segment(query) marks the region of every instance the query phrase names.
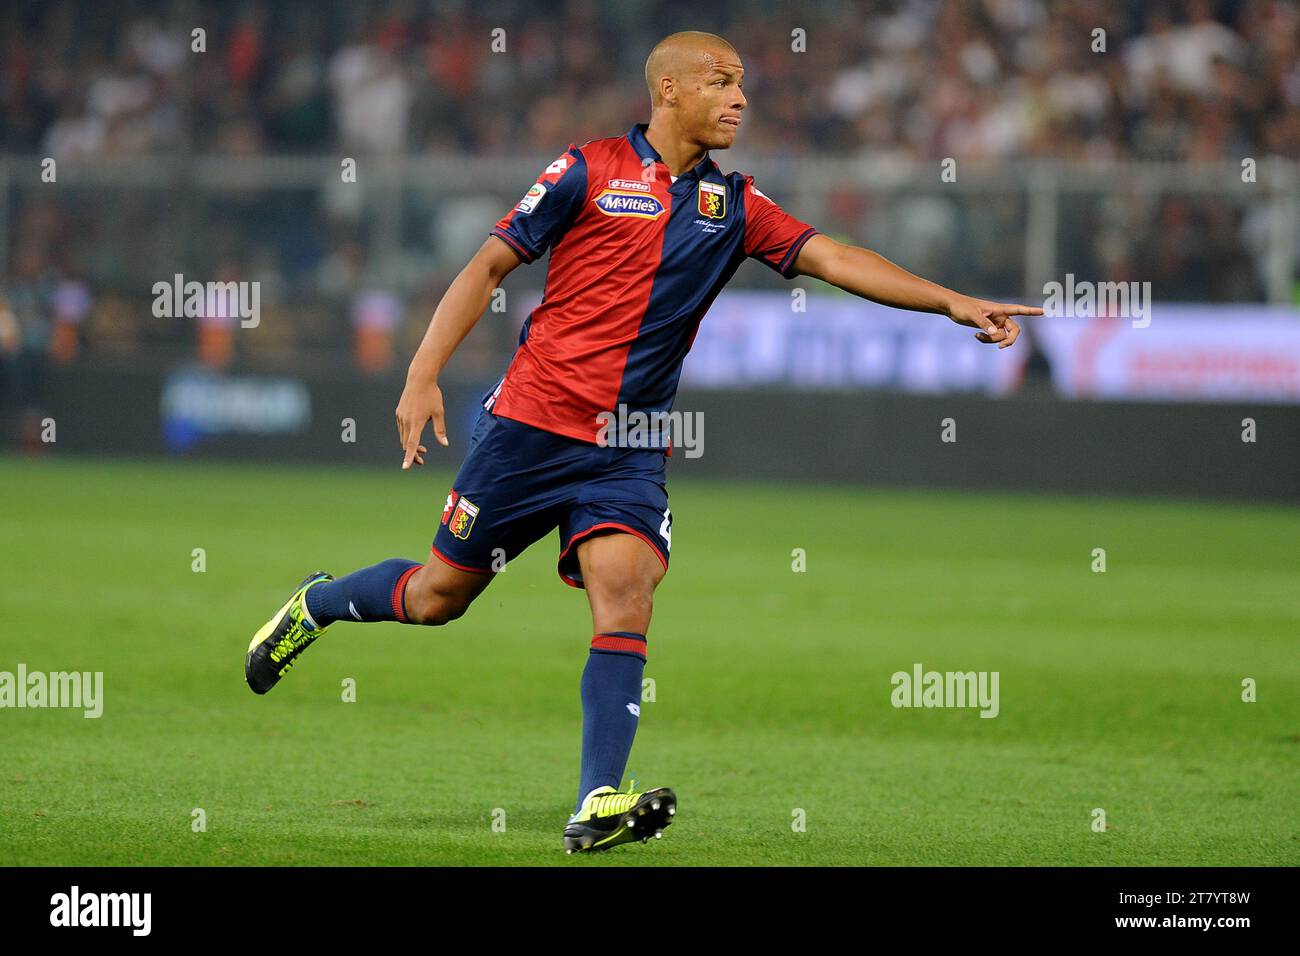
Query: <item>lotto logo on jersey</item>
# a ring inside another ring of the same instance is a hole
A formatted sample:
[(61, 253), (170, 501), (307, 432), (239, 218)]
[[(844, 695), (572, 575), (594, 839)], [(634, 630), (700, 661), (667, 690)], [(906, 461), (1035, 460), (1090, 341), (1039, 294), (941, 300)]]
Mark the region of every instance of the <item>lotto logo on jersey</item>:
[(633, 217), (654, 220), (660, 217), (665, 211), (665, 206), (654, 196), (641, 194), (627, 190), (606, 188), (594, 200), (596, 206), (603, 214), (614, 217)]
[(456, 503), (448, 523), (449, 529), (453, 536), (463, 540), (469, 537), (476, 517), (479, 512), (479, 508), (467, 499), (462, 496)]
[(726, 190), (724, 186), (702, 181), (699, 185), (698, 200), (698, 209), (701, 214), (710, 218), (720, 219), (725, 217), (726, 212), (725, 207)]

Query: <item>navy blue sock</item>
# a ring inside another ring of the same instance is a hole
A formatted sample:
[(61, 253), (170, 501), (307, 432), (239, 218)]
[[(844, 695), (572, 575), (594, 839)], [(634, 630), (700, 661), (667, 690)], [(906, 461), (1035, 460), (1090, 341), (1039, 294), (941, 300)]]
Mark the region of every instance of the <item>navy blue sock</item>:
[(320, 583), (309, 588), (306, 594), (307, 611), (320, 627), (324, 627), (340, 619), (366, 622), (387, 621), (407, 622), (404, 604), (404, 592), (410, 576), (423, 565), (407, 559), (393, 558), (370, 567), (350, 573), (333, 581)]
[(581, 696), (583, 711), (582, 756), (577, 811), (590, 791), (602, 786), (619, 787), (632, 746), (638, 723), (646, 648), (646, 636), (629, 632), (608, 632), (594, 636), (581, 683)]

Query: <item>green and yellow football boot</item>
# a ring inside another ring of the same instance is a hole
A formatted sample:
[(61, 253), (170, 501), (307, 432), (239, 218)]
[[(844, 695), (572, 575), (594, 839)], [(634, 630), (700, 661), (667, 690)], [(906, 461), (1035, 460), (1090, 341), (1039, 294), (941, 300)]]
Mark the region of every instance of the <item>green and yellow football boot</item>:
[(298, 587), (290, 598), (256, 634), (248, 646), (245, 662), (245, 675), (248, 685), (257, 694), (266, 694), (293, 665), (301, 653), (324, 632), (325, 628), (316, 626), (306, 609), (304, 596), (308, 588), (318, 582), (334, 580), (333, 575), (318, 571), (308, 576)]
[(564, 832), (563, 843), (566, 852), (604, 850), (621, 844), (638, 840), (645, 842), (652, 838), (660, 838), (664, 829), (671, 823), (676, 812), (676, 798), (672, 789), (662, 788), (639, 792), (618, 792), (606, 785), (587, 795), (579, 812), (570, 817)]

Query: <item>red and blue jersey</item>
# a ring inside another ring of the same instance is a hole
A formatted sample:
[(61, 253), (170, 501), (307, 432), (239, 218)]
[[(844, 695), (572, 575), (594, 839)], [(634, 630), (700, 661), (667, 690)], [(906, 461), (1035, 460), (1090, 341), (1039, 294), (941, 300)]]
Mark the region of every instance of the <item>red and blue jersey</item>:
[(493, 413), (569, 437), (595, 442), (602, 425), (601, 413), (665, 413), (671, 410), (684, 361), (704, 314), (743, 261), (752, 256), (790, 279), (799, 250), (817, 230), (789, 215), (756, 188), (751, 177), (737, 171), (725, 175), (709, 157), (675, 179), (645, 136), (646, 124), (637, 124), (626, 134), (571, 147), (548, 166), (521, 201), (491, 231), (528, 263), (551, 251), (543, 301), (528, 316), (506, 375), (483, 402)]

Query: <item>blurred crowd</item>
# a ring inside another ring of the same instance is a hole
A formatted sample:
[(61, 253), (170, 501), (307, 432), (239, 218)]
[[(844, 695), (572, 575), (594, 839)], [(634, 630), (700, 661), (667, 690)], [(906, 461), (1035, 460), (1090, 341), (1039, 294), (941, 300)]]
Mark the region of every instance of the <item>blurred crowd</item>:
[(650, 46), (673, 25), (695, 24), (733, 39), (746, 65), (751, 109), (745, 129), (747, 147), (787, 152), (886, 153), (914, 158), (1060, 156), (1221, 159), (1257, 152), (1300, 155), (1300, 8), (1288, 0), (825, 0), (795, 3), (713, 0), (705, 9), (684, 0), (566, 0), (556, 3), (407, 0), (333, 5), (300, 0), (125, 2), (15, 2), (0, 15), (0, 143), (9, 150), (55, 156), (135, 155), (185, 147), (224, 154), (346, 150), (361, 153), (448, 149), (486, 155), (539, 151), (622, 131), (647, 106), (641, 68)]
[[(1290, 0), (820, 0), (785, 4), (739, 0), (560, 0), (399, 0), (338, 4), (298, 0), (11, 0), (0, 9), (0, 157), (115, 158), (443, 155), (484, 157), (551, 156), (572, 142), (621, 133), (649, 113), (641, 71), (647, 51), (665, 32), (689, 26), (730, 37), (745, 63), (749, 107), (742, 135), (746, 157), (833, 157), (932, 161), (1016, 159), (1214, 161), (1300, 155), (1300, 5)], [(217, 368), (244, 359), (284, 362), (350, 343), (352, 360), (367, 372), (391, 371), (414, 346), (462, 251), (446, 237), (469, 236), (473, 247), (526, 182), (497, 184), (501, 197), (448, 203), (404, 201), (393, 244), (381, 254), (372, 239), (375, 205), (322, 187), (213, 196), (167, 189), (53, 190), (10, 181), (0, 220), (0, 401), (36, 408), (48, 364), (73, 362), (81, 345), (131, 359), (142, 351), (178, 348)], [(1118, 194), (1102, 208), (1064, 207), (1058, 261), (1104, 280), (1152, 279), (1167, 298), (1261, 299), (1259, 264), (1270, 226), (1235, 199), (1167, 197), (1149, 204)], [(979, 294), (1019, 293), (1023, 273), (1024, 202), (916, 196), (882, 200), (850, 187), (816, 223), (829, 232), (883, 249), (918, 272)], [(258, 355), (240, 354), (228, 315), (206, 313), (188, 325), (150, 315), (148, 287), (183, 267), (205, 280), (258, 281), (267, 316), (256, 339)], [(507, 328), (472, 342), (485, 368), (498, 365), (514, 333)], [(777, 283), (759, 269), (744, 281)]]

